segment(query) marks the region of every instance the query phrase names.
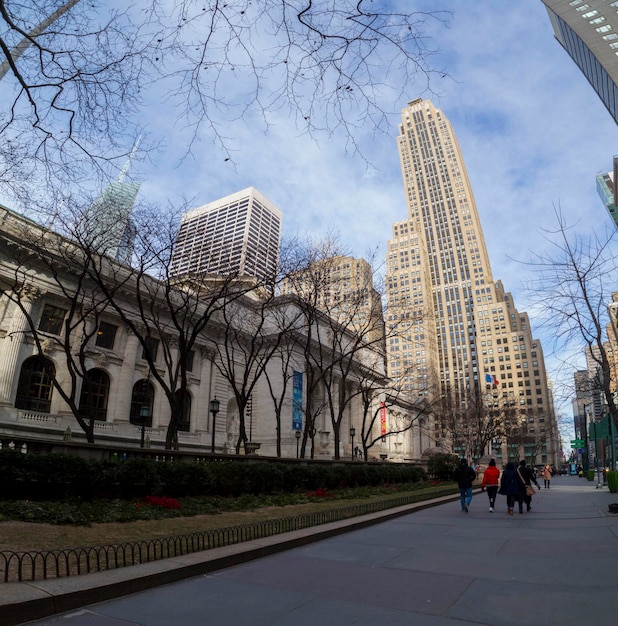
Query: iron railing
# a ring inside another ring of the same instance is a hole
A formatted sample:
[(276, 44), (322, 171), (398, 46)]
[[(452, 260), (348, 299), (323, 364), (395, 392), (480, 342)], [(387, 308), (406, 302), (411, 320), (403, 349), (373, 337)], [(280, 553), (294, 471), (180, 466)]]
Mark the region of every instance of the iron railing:
[(135, 565), (231, 545), (343, 520), (456, 493), (456, 489), (451, 487), (379, 501), (375, 501), (339, 508), (218, 529), (146, 540), (125, 542), (120, 544), (39, 551), (0, 551), (0, 568), (4, 582), (30, 581), (79, 575)]

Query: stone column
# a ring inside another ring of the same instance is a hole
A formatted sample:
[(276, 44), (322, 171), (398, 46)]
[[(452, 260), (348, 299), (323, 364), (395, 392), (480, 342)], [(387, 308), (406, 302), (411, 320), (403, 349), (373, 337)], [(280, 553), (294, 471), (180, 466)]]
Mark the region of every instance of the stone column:
[(22, 305), (25, 310), (25, 314), (16, 304), (12, 304), (12, 315), (10, 324), (6, 334), (0, 343), (0, 403), (12, 403), (11, 394), (15, 377), (19, 375), (19, 369), (17, 365), (20, 350), (24, 342), (24, 332), (29, 329), (28, 318), (32, 313), (34, 301), (40, 296), (41, 292), (33, 289), (22, 297)]
[(115, 389), (110, 389), (110, 397), (115, 398), (115, 404), (113, 410), (112, 418), (114, 422), (129, 422), (132, 392), (135, 374), (135, 368), (139, 344), (138, 338), (132, 332), (127, 329), (125, 348), (123, 356), (123, 360), (118, 379), (114, 384)]
[(191, 419), (191, 429), (197, 432), (210, 432), (209, 423), (210, 425), (209, 403), (211, 399), (212, 375), (212, 356), (208, 350), (200, 350), (200, 381), (194, 409), (193, 408)]

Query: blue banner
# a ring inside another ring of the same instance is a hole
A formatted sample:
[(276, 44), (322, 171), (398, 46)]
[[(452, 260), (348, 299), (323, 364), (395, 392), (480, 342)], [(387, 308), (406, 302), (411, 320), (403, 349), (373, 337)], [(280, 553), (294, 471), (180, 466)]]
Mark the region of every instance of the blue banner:
[(295, 371), (293, 371), (293, 404), (292, 425), (293, 431), (302, 431), (302, 406), (303, 384), (303, 373)]

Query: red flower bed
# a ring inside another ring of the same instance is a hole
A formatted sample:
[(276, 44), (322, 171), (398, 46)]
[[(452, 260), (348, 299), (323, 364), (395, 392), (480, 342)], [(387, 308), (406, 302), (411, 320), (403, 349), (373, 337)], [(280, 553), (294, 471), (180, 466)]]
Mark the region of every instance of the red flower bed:
[(181, 509), (179, 500), (163, 496), (147, 496), (145, 501), (147, 505), (149, 505), (172, 510), (176, 510)]

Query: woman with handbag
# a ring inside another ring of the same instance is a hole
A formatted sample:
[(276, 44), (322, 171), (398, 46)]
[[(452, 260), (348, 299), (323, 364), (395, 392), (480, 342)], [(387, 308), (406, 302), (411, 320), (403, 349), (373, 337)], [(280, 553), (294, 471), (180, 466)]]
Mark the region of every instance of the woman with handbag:
[(527, 511), (531, 511), (531, 499), (535, 491), (531, 483), (533, 482), (540, 491), (540, 487), (537, 482), (531, 469), (526, 464), (526, 460), (521, 460), (517, 469), (518, 478), (520, 487), (521, 496), (519, 502), (519, 514), (523, 513), (523, 503), (525, 502), (527, 507)]
[(551, 468), (549, 464), (546, 464), (543, 469), (541, 473), (542, 477), (543, 476), (545, 488), (549, 489), (552, 476), (553, 473)]

